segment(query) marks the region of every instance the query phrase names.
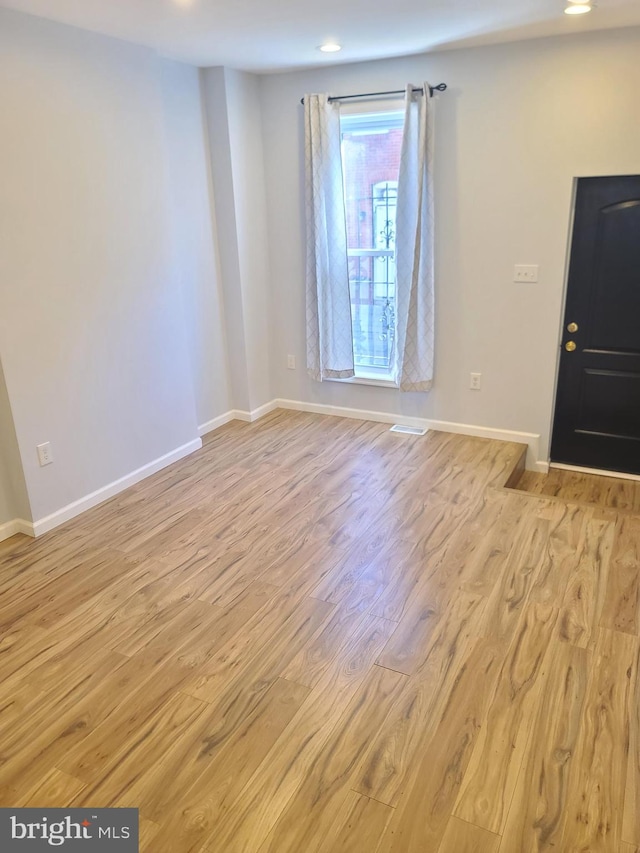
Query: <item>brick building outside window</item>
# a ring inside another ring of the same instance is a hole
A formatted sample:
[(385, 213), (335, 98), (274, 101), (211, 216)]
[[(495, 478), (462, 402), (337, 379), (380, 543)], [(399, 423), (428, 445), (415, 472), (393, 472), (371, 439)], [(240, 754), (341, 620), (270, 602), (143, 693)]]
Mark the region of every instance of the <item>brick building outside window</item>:
[(347, 226), (350, 288), (356, 377), (391, 378), (395, 338), (395, 235), (397, 188), (402, 138), (403, 112), (394, 112), (348, 115), (341, 117), (343, 174)]

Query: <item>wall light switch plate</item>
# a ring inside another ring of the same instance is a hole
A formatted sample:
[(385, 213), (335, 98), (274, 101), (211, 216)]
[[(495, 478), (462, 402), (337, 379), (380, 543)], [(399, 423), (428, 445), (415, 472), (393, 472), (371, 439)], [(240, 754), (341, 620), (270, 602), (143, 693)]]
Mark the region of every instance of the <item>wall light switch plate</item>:
[(482, 374), (480, 373), (470, 373), (470, 384), (469, 386), (471, 390), (481, 390), (481, 386)]
[(287, 355), (287, 365), (288, 369), (292, 369), (290, 370), (296, 369), (296, 363), (295, 356), (291, 355)]
[(514, 282), (521, 282), (534, 283), (538, 282), (538, 265), (515, 265), (514, 270)]
[(52, 447), (50, 442), (47, 442), (37, 446), (37, 449), (40, 466), (43, 467), (52, 463), (53, 461)]

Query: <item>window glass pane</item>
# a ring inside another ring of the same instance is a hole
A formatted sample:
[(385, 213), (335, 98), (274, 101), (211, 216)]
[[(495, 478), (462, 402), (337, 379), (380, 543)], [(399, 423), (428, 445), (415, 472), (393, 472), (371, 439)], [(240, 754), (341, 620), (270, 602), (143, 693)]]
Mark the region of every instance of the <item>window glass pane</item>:
[(348, 239), (349, 269), (356, 375), (389, 374), (392, 363), (395, 340), (395, 233), (397, 186), (402, 136), (403, 113), (395, 112), (345, 116), (341, 119), (343, 167)]

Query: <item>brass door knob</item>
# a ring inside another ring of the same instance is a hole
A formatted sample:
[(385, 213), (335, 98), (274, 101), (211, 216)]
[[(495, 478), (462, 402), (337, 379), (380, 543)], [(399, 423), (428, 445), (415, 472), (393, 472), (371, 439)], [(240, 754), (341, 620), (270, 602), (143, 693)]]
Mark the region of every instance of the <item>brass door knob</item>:
[(565, 347), (566, 351), (571, 352), (575, 351), (577, 346), (575, 342), (573, 341), (568, 341), (565, 345)]
[(572, 322), (567, 325), (567, 331), (572, 334), (578, 331), (578, 324), (574, 322)]

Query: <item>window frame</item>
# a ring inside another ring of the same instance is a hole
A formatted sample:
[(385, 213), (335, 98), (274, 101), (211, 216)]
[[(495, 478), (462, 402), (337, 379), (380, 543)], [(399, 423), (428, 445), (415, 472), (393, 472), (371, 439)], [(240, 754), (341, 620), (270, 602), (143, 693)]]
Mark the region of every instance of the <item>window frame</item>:
[[(341, 135), (343, 131), (343, 122), (347, 127), (346, 132), (354, 133), (360, 131), (364, 134), (369, 130), (402, 128), (404, 123), (404, 102), (395, 98), (393, 101), (369, 101), (365, 103), (341, 105), (340, 111)], [(393, 377), (390, 369), (374, 367), (360, 367), (354, 364), (355, 376), (348, 378), (327, 380), (343, 383), (383, 387), (395, 389), (399, 388), (399, 382)], [(375, 251), (374, 246), (369, 249), (356, 249), (348, 251), (362, 252), (365, 256)], [(388, 181), (397, 187), (397, 177)], [(377, 181), (372, 185), (372, 189), (383, 182)], [(394, 335), (393, 347), (397, 347), (397, 340)], [(347, 204), (346, 190), (344, 196)]]

